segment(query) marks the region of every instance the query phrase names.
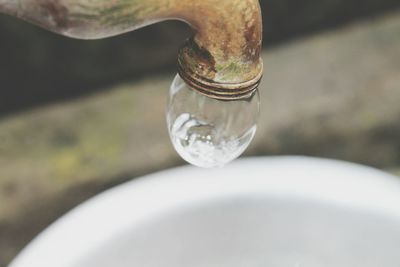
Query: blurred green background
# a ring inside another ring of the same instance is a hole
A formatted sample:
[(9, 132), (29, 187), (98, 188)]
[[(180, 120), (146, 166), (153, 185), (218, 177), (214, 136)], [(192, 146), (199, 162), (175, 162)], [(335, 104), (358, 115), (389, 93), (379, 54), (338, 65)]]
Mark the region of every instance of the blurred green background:
[[(169, 141), (164, 116), (168, 88), (176, 72), (175, 65), (178, 48), (191, 33), (190, 28), (179, 22), (166, 22), (110, 39), (91, 41), (74, 40), (53, 34), (13, 18), (2, 15), (0, 21), (0, 266), (4, 266), (39, 232), (64, 213), (88, 198), (108, 188), (138, 176), (178, 165), (184, 164), (174, 151)], [(261, 87), (262, 108), (258, 133), (247, 154), (251, 156), (297, 154), (333, 158), (362, 163), (396, 173), (400, 173), (400, 15), (400, 2), (396, 0), (263, 0), (265, 77)]]

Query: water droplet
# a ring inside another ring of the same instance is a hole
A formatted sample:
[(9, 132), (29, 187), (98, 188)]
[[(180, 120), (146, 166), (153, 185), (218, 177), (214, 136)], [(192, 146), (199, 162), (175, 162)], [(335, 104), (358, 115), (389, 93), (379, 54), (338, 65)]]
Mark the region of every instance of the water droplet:
[(214, 167), (220, 167), (240, 156), (248, 146), (253, 138), (256, 131), (256, 123), (259, 111), (259, 99), (258, 92), (246, 99), (231, 101), (221, 101), (203, 95), (192, 89), (177, 75), (171, 87), (167, 112), (167, 120), (170, 137), (175, 148), (182, 158), (194, 165), (207, 168)]

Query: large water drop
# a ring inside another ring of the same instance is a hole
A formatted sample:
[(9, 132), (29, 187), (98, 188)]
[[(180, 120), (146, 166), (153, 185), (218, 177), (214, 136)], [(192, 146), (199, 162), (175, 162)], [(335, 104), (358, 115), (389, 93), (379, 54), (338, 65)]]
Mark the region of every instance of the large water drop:
[(259, 98), (258, 91), (246, 98), (232, 101), (224, 101), (211, 98), (203, 95), (191, 88), (177, 75), (171, 87), (170, 92), (167, 110), (167, 122), (170, 135), (173, 145), (182, 158), (194, 165), (207, 168), (216, 167), (220, 167), (240, 156), (248, 146), (255, 135), (256, 130), (256, 126), (259, 110)]

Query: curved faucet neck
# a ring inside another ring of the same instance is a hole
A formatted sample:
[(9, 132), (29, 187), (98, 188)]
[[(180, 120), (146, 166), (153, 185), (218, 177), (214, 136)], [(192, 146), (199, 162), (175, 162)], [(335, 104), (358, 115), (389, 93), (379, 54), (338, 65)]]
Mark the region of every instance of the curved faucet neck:
[(95, 39), (108, 37), (137, 29), (163, 20), (176, 19), (185, 21), (191, 25), (195, 31), (194, 37), (185, 43), (180, 52), (178, 61), (181, 75), (186, 81), (203, 93), (213, 91), (212, 97), (226, 99), (238, 97), (255, 89), (261, 79), (262, 69), (262, 62), (260, 58), (260, 53), (262, 37), (262, 21), (260, 8), (258, 0), (121, 0), (98, 0), (94, 1), (86, 0), (0, 0), (0, 12), (6, 13), (28, 21), (47, 29), (70, 37), (84, 39)]

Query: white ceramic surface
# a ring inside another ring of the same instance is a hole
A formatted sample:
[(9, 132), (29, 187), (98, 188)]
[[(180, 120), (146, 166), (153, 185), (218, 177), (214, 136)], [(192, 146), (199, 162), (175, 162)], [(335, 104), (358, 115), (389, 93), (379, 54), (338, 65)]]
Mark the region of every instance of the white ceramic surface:
[(10, 267), (133, 267), (276, 267), (400, 267), (400, 179), (373, 169), (353, 164), (329, 160), (295, 157), (278, 157), (274, 158), (254, 158), (237, 161), (222, 169), (205, 170), (193, 167), (184, 167), (161, 172), (137, 179), (107, 191), (81, 205), (60, 219), (41, 234), (11, 263)]

